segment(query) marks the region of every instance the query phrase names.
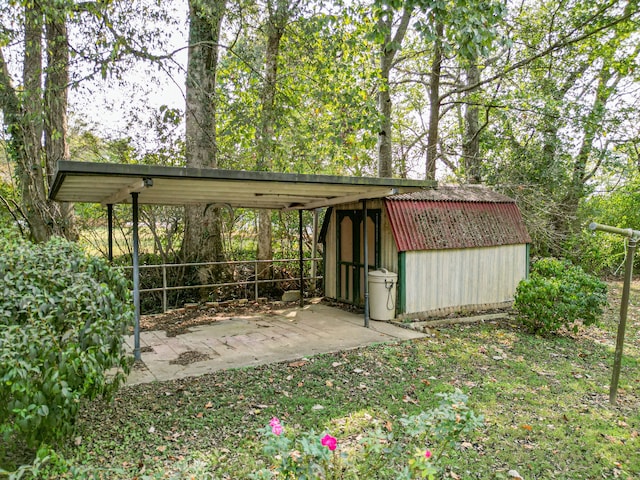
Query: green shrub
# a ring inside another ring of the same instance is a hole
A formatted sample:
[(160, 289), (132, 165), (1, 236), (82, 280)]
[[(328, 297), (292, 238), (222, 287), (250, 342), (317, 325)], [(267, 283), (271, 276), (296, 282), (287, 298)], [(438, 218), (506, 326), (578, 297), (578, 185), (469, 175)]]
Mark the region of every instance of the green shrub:
[(521, 281), (516, 290), (515, 303), (518, 318), (531, 332), (543, 334), (557, 333), (562, 327), (577, 329), (577, 322), (580, 321), (585, 325), (595, 324), (600, 318), (607, 301), (607, 289), (606, 284), (593, 275), (588, 274), (580, 267), (573, 265), (569, 262), (545, 257), (534, 264), (529, 278)]
[(55, 239), (45, 244), (34, 245), (15, 236), (5, 235), (0, 240), (0, 431), (6, 446), (10, 440), (18, 440), (34, 446), (41, 442), (61, 437), (69, 433), (81, 399), (112, 395), (129, 373), (130, 362), (123, 350), (123, 335), (133, 320), (128, 283), (119, 272), (100, 259), (88, 257), (75, 245), (60, 239)]

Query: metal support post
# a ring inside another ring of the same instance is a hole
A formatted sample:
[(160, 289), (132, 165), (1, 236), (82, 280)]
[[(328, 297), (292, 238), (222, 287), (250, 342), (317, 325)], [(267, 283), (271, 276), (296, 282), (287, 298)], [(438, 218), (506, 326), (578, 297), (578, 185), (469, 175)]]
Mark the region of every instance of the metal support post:
[(628, 240), (625, 267), (625, 276), (622, 295), (620, 311), (620, 319), (618, 327), (615, 352), (612, 377), (609, 395), (610, 404), (616, 404), (619, 379), (621, 366), (626, 326), (628, 307), (630, 292), (630, 286), (632, 278), (634, 256), (638, 239), (637, 237), (632, 237)]
[(163, 284), (162, 301), (163, 309), (163, 313), (166, 313), (168, 308), (167, 301), (167, 269), (165, 264), (163, 264), (162, 267)]
[(312, 231), (313, 239), (312, 237), (311, 272), (311, 288), (314, 292), (317, 288), (317, 284), (316, 280), (317, 272), (317, 264), (315, 259), (317, 256), (317, 246), (318, 230), (319, 214), (318, 209), (314, 209), (313, 214), (313, 226)]
[(113, 261), (113, 204), (107, 204), (108, 228), (108, 259), (111, 264)]
[(138, 192), (132, 192), (132, 206), (133, 240), (133, 296), (135, 313), (134, 336), (134, 358), (136, 361), (141, 359), (140, 344), (140, 308), (139, 259), (139, 243), (138, 220)]
[(640, 231), (629, 229), (622, 229), (592, 222), (589, 226), (589, 229), (603, 231), (628, 237), (625, 265), (625, 272), (620, 311), (620, 318), (617, 333), (616, 344), (612, 376), (609, 395), (610, 404), (616, 404), (617, 398), (617, 392), (621, 367), (625, 334), (631, 282), (633, 273), (634, 256), (637, 244), (640, 239)]
[(369, 254), (368, 243), (368, 213), (366, 200), (362, 200), (363, 210), (363, 228), (364, 260), (364, 326), (369, 329), (369, 300), (368, 277), (368, 258)]
[(258, 264), (257, 259), (254, 263), (254, 292), (256, 303), (258, 300), (259, 296), (259, 292), (258, 271)]
[(304, 307), (304, 272), (303, 249), (303, 211), (299, 210), (299, 259), (300, 281), (300, 308)]

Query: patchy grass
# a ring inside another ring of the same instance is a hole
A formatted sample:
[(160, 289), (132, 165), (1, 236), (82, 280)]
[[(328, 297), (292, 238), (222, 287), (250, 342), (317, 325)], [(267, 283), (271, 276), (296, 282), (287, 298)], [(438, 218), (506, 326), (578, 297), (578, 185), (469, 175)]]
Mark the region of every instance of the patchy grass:
[(640, 479), (640, 283), (634, 284), (617, 405), (609, 405), (608, 394), (619, 307), (620, 283), (611, 284), (612, 306), (607, 310), (602, 326), (586, 329), (571, 337), (538, 338), (525, 333), (511, 322), (443, 328), (436, 336), (422, 340), (369, 347), (343, 353), (316, 356), (305, 361), (226, 371), (195, 378), (123, 388), (112, 404), (95, 401), (83, 406), (76, 437), (56, 449), (66, 460), (56, 469), (69, 478), (90, 472), (98, 478), (201, 478), (208, 473), (212, 478), (233, 479), (247, 478), (250, 472), (264, 466), (256, 430), (267, 424), (272, 416), (279, 416), (289, 429), (327, 431), (346, 443), (377, 422), (394, 424), (401, 413), (414, 414), (434, 406), (437, 392), (451, 392), (457, 387), (469, 395), (469, 407), (485, 416), (485, 427), (446, 456), (448, 478), (483, 479), (506, 479), (508, 470), (515, 469), (526, 479)]

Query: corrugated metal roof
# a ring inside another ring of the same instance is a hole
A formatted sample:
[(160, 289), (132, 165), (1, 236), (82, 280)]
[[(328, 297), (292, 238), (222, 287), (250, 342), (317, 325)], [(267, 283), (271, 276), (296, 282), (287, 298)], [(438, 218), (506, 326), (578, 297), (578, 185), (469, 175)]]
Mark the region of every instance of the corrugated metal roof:
[(487, 189), (474, 187), (441, 187), (436, 190), (397, 195), (384, 199), (392, 229), (399, 251), (432, 250), (483, 247), (527, 243), (531, 242), (518, 207), (512, 199)]
[(482, 185), (466, 185), (462, 186), (452, 185), (443, 185), (434, 188), (391, 196), (390, 199), (395, 200), (417, 200), (475, 202), (508, 203), (512, 203), (515, 201), (509, 197), (494, 191), (487, 187)]

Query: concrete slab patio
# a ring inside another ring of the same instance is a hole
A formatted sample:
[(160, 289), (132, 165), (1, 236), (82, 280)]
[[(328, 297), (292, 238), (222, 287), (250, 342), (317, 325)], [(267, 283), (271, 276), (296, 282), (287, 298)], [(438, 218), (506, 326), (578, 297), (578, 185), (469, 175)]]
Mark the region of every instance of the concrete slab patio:
[[(303, 308), (295, 307), (275, 311), (270, 315), (246, 314), (191, 328), (189, 332), (168, 338), (165, 331), (147, 331), (141, 333), (142, 362), (134, 367), (127, 380), (128, 384), (148, 383), (201, 375), (224, 369), (250, 366), (283, 361), (291, 361), (316, 354), (334, 352), (372, 344), (397, 341), (423, 337), (423, 333), (399, 327), (388, 323), (370, 320), (370, 328), (363, 327), (363, 316), (318, 303), (311, 303)], [(133, 336), (125, 338), (128, 349), (132, 352)]]

